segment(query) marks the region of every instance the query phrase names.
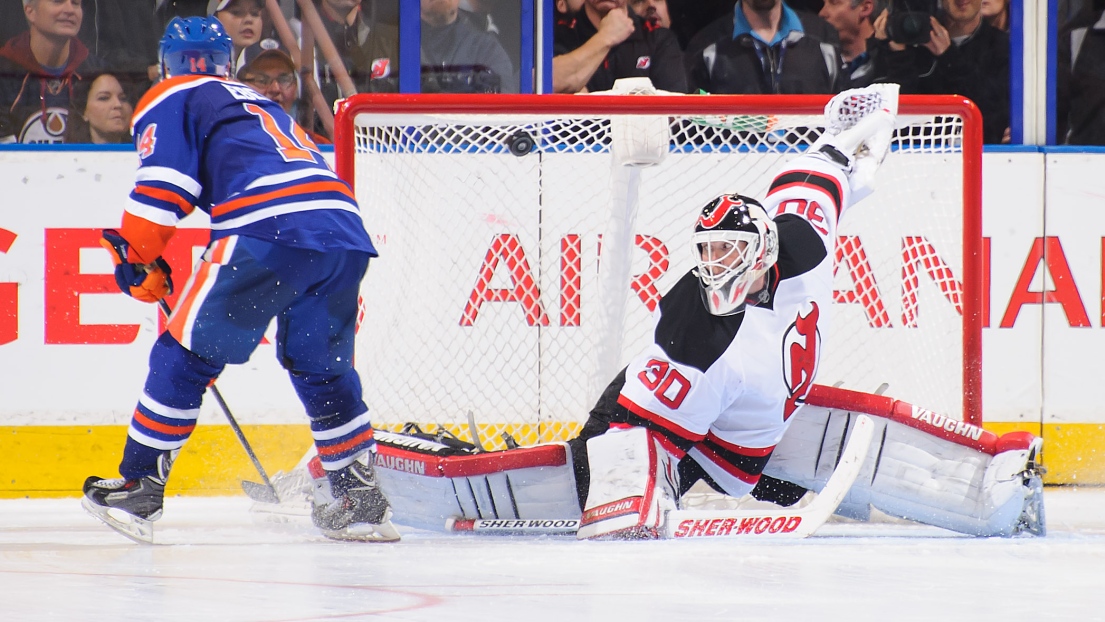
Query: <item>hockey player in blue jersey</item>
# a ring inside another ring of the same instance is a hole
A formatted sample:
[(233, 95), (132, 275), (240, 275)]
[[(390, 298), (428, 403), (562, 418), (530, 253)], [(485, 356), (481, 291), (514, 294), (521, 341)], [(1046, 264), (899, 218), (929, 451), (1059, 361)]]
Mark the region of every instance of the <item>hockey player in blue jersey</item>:
[(277, 105), (245, 85), (227, 79), (232, 42), (215, 18), (173, 19), (160, 43), (159, 58), (163, 80), (148, 92), (135, 110), (132, 128), (141, 163), (118, 230), (105, 230), (103, 245), (112, 253), (119, 288), (141, 301), (156, 302), (172, 291), (170, 272), (161, 256), (179, 221), (197, 208), (211, 215), (211, 241), (150, 354), (148, 377), (129, 426), (118, 479), (91, 477), (84, 484), (82, 506), (110, 526), (139, 541), (152, 541), (152, 523), (162, 515), (164, 489), (172, 461), (195, 427), (205, 389), (230, 364), (246, 363), (273, 317), (277, 319), (276, 353), (306, 409), (315, 443), (331, 488), (312, 509), (314, 522), (326, 536), (340, 540), (389, 541), (400, 538), (390, 521), (390, 506), (377, 484), (373, 463), (374, 436), (358, 375), (352, 365), (359, 288), (370, 258), (376, 256), (350, 188), (333, 173), (305, 132)]

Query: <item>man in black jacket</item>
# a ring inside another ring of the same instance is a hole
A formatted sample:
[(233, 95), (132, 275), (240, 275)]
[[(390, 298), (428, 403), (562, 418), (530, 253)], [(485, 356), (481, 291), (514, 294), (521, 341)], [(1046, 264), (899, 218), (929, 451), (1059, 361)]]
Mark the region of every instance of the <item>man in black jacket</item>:
[(685, 57), (690, 89), (721, 94), (760, 94), (837, 93), (844, 89), (846, 77), (842, 74), (839, 39), (836, 29), (817, 15), (795, 12), (781, 0), (739, 0), (731, 13), (713, 22), (690, 40)]
[(593, 92), (610, 90), (617, 78), (647, 77), (658, 90), (682, 93), (687, 92), (686, 77), (683, 70), (681, 52), (675, 35), (668, 29), (647, 21), (627, 10), (627, 0), (586, 0), (581, 11), (574, 15), (561, 15), (554, 29), (553, 89), (557, 93)]
[(982, 112), (984, 140), (987, 144), (1009, 142), (1010, 110), (1010, 87), (1009, 76), (1010, 44), (1008, 34), (987, 24), (981, 17), (981, 0), (969, 0), (965, 2), (944, 2), (944, 13), (930, 18), (931, 30), (929, 40), (923, 44), (909, 46), (889, 40), (887, 32), (888, 12), (884, 11), (875, 21), (875, 35), (881, 49), (876, 57), (878, 82), (899, 82), (902, 94), (958, 94), (970, 98)]
[(1084, 145), (1105, 145), (1105, 11), (1086, 11), (1074, 17), (1060, 32), (1058, 51), (1057, 142), (1061, 144)]

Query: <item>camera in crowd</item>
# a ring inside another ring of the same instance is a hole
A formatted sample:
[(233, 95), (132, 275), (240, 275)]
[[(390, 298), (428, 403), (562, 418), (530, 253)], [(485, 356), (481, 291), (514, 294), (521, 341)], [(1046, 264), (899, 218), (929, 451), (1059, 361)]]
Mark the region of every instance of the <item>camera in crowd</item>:
[(929, 41), (932, 28), (930, 18), (937, 15), (939, 10), (939, 0), (890, 0), (886, 27), (888, 36), (891, 41), (906, 45), (923, 45)]

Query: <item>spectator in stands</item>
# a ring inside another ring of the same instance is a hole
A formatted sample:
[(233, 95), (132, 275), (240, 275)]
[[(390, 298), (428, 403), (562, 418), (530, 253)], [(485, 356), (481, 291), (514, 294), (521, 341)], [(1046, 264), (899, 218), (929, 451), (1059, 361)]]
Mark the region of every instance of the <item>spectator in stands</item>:
[(556, 0), (554, 6), (558, 17), (563, 16), (572, 16), (578, 13), (582, 8), (585, 0)]
[[(372, 9), (374, 3), (357, 0), (316, 0), (318, 12), (325, 29), (325, 33), (313, 33), (316, 41), (326, 35), (336, 48), (346, 71), (349, 75), (357, 92), (394, 92), (398, 90), (398, 32), (396, 26), (375, 20)], [(315, 74), (327, 103), (332, 106), (335, 100), (352, 93), (342, 93), (330, 64), (323, 54), (320, 47), (316, 45), (314, 52)]]
[(734, 5), (734, 0), (667, 0), (667, 6), (672, 24), (671, 28), (676, 35), (681, 49), (685, 49), (693, 36), (718, 19), (722, 17), (732, 10)]
[[(103, 58), (105, 65), (119, 80), (134, 102), (158, 79), (157, 56), (158, 43), (165, 24), (156, 13), (158, 0), (97, 0), (93, 3), (84, 0), (85, 17), (80, 37), (95, 55)], [(95, 13), (88, 11), (95, 6)]]
[(87, 143), (98, 144), (131, 143), (130, 127), (133, 105), (121, 82), (113, 74), (104, 72), (90, 76), (74, 85), (72, 103), (65, 138), (65, 143)]
[[(264, 7), (262, 0), (210, 0), (209, 13), (219, 20), (232, 40), (233, 46), (230, 75), (235, 75), (239, 69), (249, 62), (262, 51), (261, 43), (263, 28), (262, 14)], [(273, 41), (271, 47), (278, 45)]]
[[(237, 78), (242, 82), (251, 86), (254, 90), (280, 105), (293, 119), (298, 119), (297, 106), (298, 81), (297, 68), (291, 57), (281, 50), (273, 49), (264, 51), (239, 71)], [(308, 134), (316, 144), (331, 144), (329, 139), (307, 129)]]
[(923, 44), (910, 46), (890, 40), (887, 33), (888, 11), (884, 10), (874, 22), (875, 36), (879, 49), (876, 55), (877, 73), (882, 81), (900, 83), (902, 94), (960, 94), (972, 99), (982, 112), (984, 143), (1009, 142), (1010, 109), (1010, 88), (1009, 75), (1010, 43), (1008, 34), (991, 26), (982, 19), (981, 8), (982, 0), (945, 0), (943, 14), (930, 18), (931, 30), (928, 41)]
[(259, 93), (278, 104), (291, 115), (296, 103), (298, 88), (296, 64), (287, 54), (279, 50), (265, 50), (237, 73), (238, 80), (251, 86)]
[(558, 93), (597, 92), (611, 89), (616, 79), (630, 77), (648, 77), (657, 89), (682, 93), (687, 92), (687, 80), (682, 65), (682, 58), (677, 39), (670, 30), (648, 22), (627, 9), (627, 0), (585, 0), (582, 11), (575, 15), (559, 17), (554, 27), (553, 90)]
[(842, 70), (838, 33), (830, 24), (815, 14), (794, 11), (781, 0), (739, 0), (731, 13), (715, 21), (691, 40), (686, 53), (687, 73), (691, 88), (711, 93), (752, 94), (838, 93), (846, 86), (847, 80)]
[(450, 92), (517, 93), (518, 82), (508, 55), (494, 36), (478, 29), (466, 18), (459, 14), (459, 0), (421, 0), (421, 76), (423, 92)]
[(73, 86), (84, 76), (103, 68), (102, 60), (91, 55), (86, 47), (77, 37), (83, 18), (80, 0), (23, 0), (24, 13), (29, 29), (6, 43), (0, 51), (0, 142), (41, 143), (61, 143), (65, 134)]
[(629, 0), (628, 7), (637, 15), (647, 20), (664, 28), (671, 29), (671, 21), (667, 5), (667, 0)]
[(522, 3), (517, 0), (460, 0), (460, 12), (479, 30), (485, 31), (494, 36), (501, 45), (509, 58), (516, 75), (520, 73), (521, 57), (521, 31)]
[(981, 11), (984, 20), (994, 27), (1008, 33), (1010, 28), (1009, 9), (1009, 4), (1008, 0), (983, 0)]
[(95, 56), (102, 58), (106, 68), (114, 74), (128, 93), (132, 102), (137, 102), (143, 93), (158, 80), (158, 45), (168, 21), (175, 17), (204, 16), (208, 14), (209, 0), (82, 0), (84, 17), (79, 37)]
[(1061, 144), (1084, 145), (1105, 145), (1105, 11), (1099, 10), (1094, 12), (1086, 11), (1076, 16), (1059, 32), (1057, 79), (1057, 141)]
[(837, 29), (841, 44), (842, 71), (847, 81), (846, 88), (857, 88), (870, 85), (875, 79), (874, 45), (872, 50), (868, 51), (868, 40), (874, 36), (873, 18), (875, 5), (874, 0), (825, 0), (819, 15)]

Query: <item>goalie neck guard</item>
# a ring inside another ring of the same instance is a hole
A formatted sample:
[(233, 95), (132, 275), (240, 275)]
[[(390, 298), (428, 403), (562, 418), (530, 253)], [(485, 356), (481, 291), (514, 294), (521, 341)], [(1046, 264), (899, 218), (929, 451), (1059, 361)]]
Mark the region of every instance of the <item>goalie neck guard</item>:
[(696, 223), (692, 241), (696, 264), (695, 274), (698, 278), (703, 301), (710, 313), (717, 316), (727, 316), (743, 311), (746, 299), (761, 278), (776, 262), (778, 255), (778, 234), (776, 225), (757, 201), (737, 194), (726, 194), (713, 199), (702, 211)]

